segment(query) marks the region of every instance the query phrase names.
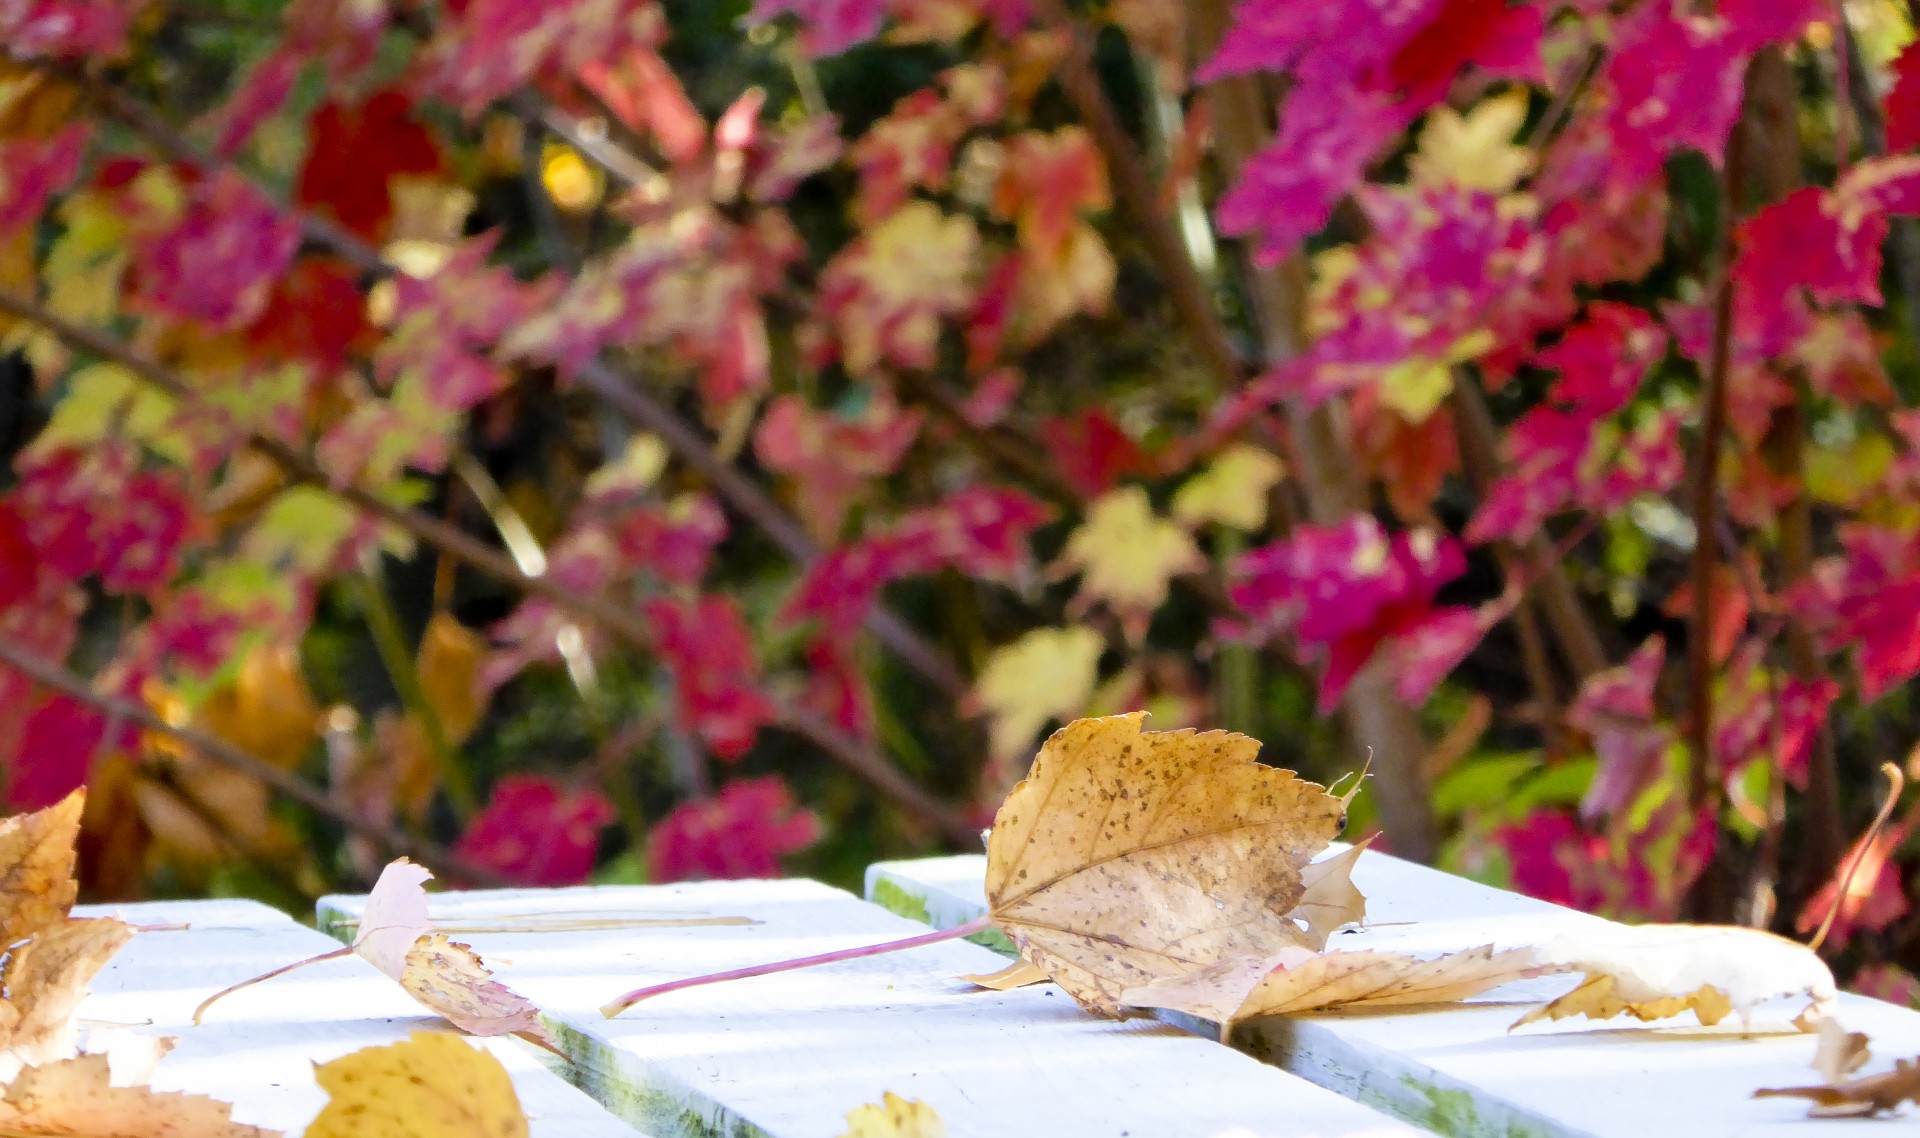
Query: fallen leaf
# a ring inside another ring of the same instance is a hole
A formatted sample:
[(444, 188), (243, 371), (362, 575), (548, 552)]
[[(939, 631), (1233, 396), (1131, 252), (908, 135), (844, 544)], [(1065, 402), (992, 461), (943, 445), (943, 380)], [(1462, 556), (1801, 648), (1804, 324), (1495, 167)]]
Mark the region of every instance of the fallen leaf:
[(1818, 1030), (1819, 1038), (1813, 1065), (1830, 1084), (1838, 1083), (1845, 1077), (1860, 1069), (1871, 1057), (1869, 1036), (1862, 1032), (1848, 1032), (1835, 1017), (1830, 1016), (1821, 1020)]
[(1304, 895), (1303, 868), (1344, 825), (1346, 801), (1286, 771), (1257, 763), (1258, 742), (1242, 735), (1216, 731), (1141, 732), (1142, 713), (1076, 721), (1053, 735), (1001, 807), (988, 840), (985, 890), (993, 920), (1025, 955), (1086, 1007), (1117, 1015), (1126, 991), (1240, 957), (1264, 957), (1289, 945), (1305, 947), (1310, 938), (1289, 916)]
[(1269, 956), (1231, 959), (1190, 975), (1170, 977), (1126, 992), (1122, 999), (1133, 1006), (1167, 1008), (1191, 1013), (1219, 1022), (1224, 1029), (1241, 1020), (1264, 1015), (1284, 1015), (1334, 1007), (1421, 1004), (1457, 1002), (1500, 985), (1537, 974), (1531, 949), (1496, 950), (1489, 945), (1426, 959), (1395, 953), (1362, 950), (1321, 953), (1302, 947), (1288, 948)]
[(1644, 1022), (1667, 1018), (1691, 1009), (1702, 1024), (1710, 1026), (1735, 1013), (1745, 1026), (1758, 1004), (1773, 998), (1806, 995), (1813, 1001), (1795, 1022), (1806, 1031), (1829, 1013), (1838, 995), (1830, 969), (1805, 945), (1758, 930), (1731, 926), (1649, 925), (1621, 926), (1560, 938), (1533, 950), (1543, 971), (1582, 972), (1585, 981), (1575, 990), (1526, 1014), (1512, 1026), (1582, 1015), (1601, 1020), (1627, 1013)]
[(35, 1065), (76, 1055), (78, 1032), (72, 1016), (94, 976), (132, 936), (134, 929), (116, 919), (67, 919), (13, 948), (0, 975), (5, 991), (4, 1004), (10, 1024), (5, 1043), (7, 1050), (24, 1062)]
[(417, 1000), (463, 1030), (477, 1036), (516, 1034), (540, 1043), (557, 1053), (561, 1053), (556, 1039), (537, 1021), (538, 1008), (490, 977), (491, 973), (468, 945), (452, 941), (444, 934), (434, 933), (420, 939), (407, 953), (400, 983)]
[(41, 810), (0, 820), (0, 945), (13, 945), (64, 919), (77, 897), (77, 884), (73, 876), (76, 842), (85, 801), (85, 790), (76, 790), (58, 803)]
[(110, 1084), (110, 1064), (106, 1055), (92, 1054), (23, 1069), (0, 1097), (0, 1134), (50, 1138), (279, 1138), (280, 1132), (232, 1122), (229, 1105), (203, 1096), (154, 1091), (144, 1086), (117, 1087)]
[(507, 1072), (496, 1057), (446, 1033), (417, 1031), (405, 1042), (359, 1050), (318, 1067), (314, 1075), (331, 1100), (306, 1131), (307, 1138), (373, 1138), (388, 1135), (407, 1138), (526, 1138), (529, 1125)]
[(936, 1112), (921, 1100), (906, 1100), (890, 1091), (884, 1093), (882, 1103), (861, 1105), (847, 1115), (848, 1129), (840, 1138), (946, 1138), (946, 1128)]
[(1024, 959), (1020, 959), (1002, 969), (992, 973), (976, 974), (963, 974), (957, 978), (981, 987), (997, 991), (1006, 991), (1051, 980), (1045, 970)]
[(432, 878), (431, 871), (405, 858), (400, 858), (388, 864), (369, 893), (352, 950), (395, 980), (402, 979), (410, 949), (433, 930), (424, 883)]
[(1323, 951), (1329, 937), (1344, 927), (1364, 923), (1366, 914), (1366, 898), (1351, 881), (1351, 873), (1360, 856), (1371, 842), (1371, 837), (1334, 857), (1311, 863), (1302, 870), (1303, 894), (1289, 916), (1305, 925), (1311, 949)]
[(1920, 1059), (1898, 1059), (1894, 1069), (1880, 1074), (1828, 1085), (1762, 1089), (1754, 1091), (1753, 1098), (1784, 1097), (1804, 1098), (1813, 1101), (1807, 1112), (1811, 1117), (1869, 1117), (1896, 1110), (1905, 1102), (1920, 1103)]

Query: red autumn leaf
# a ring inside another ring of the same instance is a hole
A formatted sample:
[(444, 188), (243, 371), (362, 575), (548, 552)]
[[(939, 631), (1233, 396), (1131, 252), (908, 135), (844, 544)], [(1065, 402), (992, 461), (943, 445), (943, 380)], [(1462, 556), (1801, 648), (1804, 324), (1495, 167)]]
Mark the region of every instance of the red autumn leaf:
[(39, 590), (40, 572), (38, 556), (17, 510), (11, 502), (0, 501), (0, 613), (34, 598)]
[(366, 300), (354, 271), (335, 259), (310, 256), (299, 259), (290, 271), (276, 281), (261, 315), (247, 330), (248, 342), (269, 359), (310, 362), (331, 372), (345, 366), (352, 357), (374, 345), (374, 330), (366, 317)]
[(659, 597), (646, 603), (643, 611), (655, 629), (657, 651), (671, 673), (681, 727), (703, 739), (717, 757), (728, 760), (740, 758), (752, 746), (761, 727), (775, 720), (774, 706), (758, 688), (758, 670), (748, 629), (736, 604), (724, 596), (707, 596), (688, 603)]
[(573, 788), (546, 775), (508, 774), (496, 784), (486, 807), (475, 816), (455, 847), (457, 853), (476, 864), (496, 870), (513, 883), (530, 886), (553, 887), (583, 884), (589, 878), (598, 854), (601, 830), (616, 819), (615, 809), (597, 790)]
[(664, 506), (648, 504), (629, 511), (608, 523), (609, 535), (619, 554), (623, 568), (631, 573), (650, 572), (668, 584), (692, 586), (704, 576), (714, 549), (728, 534), (727, 520), (717, 504), (704, 495), (689, 495)]
[(1389, 84), (1406, 92), (1427, 93), (1442, 87), (1486, 46), (1507, 18), (1507, 0), (1442, 0), (1437, 13), (1416, 33), (1402, 45), (1387, 66)]
[(1047, 419), (1040, 426), (1041, 438), (1060, 473), (1078, 495), (1089, 500), (1099, 497), (1124, 477), (1145, 472), (1149, 464), (1145, 453), (1102, 407), (1089, 407), (1075, 414)]
[[(1539, 809), (1517, 823), (1500, 827), (1493, 836), (1508, 857), (1514, 888), (1533, 897), (1603, 915), (1656, 920), (1673, 919), (1679, 899), (1704, 868), (1714, 848), (1715, 828), (1710, 814), (1689, 821), (1679, 816), (1656, 819), (1647, 832), (1619, 845), (1582, 828), (1572, 815), (1562, 810)], [(1656, 829), (1679, 840), (1672, 860), (1650, 861), (1646, 854), (1653, 846)]]
[(1623, 810), (1660, 772), (1665, 752), (1672, 739), (1672, 729), (1654, 719), (1654, 687), (1665, 658), (1665, 638), (1657, 635), (1646, 640), (1626, 663), (1588, 677), (1567, 713), (1567, 723), (1591, 737), (1600, 766), (1580, 807), (1582, 818), (1591, 819)]
[(857, 418), (816, 410), (796, 395), (783, 395), (771, 402), (754, 435), (755, 453), (768, 469), (792, 477), (796, 485), (799, 513), (816, 536), (829, 541), (837, 539), (848, 507), (861, 499), (874, 481), (894, 471), (919, 434), (924, 414), (918, 409), (904, 411), (890, 395), (880, 394), (868, 400)]
[(1015, 222), (1019, 242), (1030, 256), (1054, 261), (1061, 257), (1070, 232), (1082, 212), (1106, 210), (1111, 204), (1105, 164), (1093, 139), (1083, 127), (1069, 126), (1050, 133), (1026, 130), (1005, 142), (1005, 163), (991, 203), (995, 215)]
[(28, 537), (46, 567), (74, 582), (97, 574), (106, 588), (118, 592), (145, 592), (165, 584), (175, 573), (181, 548), (195, 528), (195, 512), (177, 473), (137, 470), (135, 456), (125, 446), (101, 446), (84, 452), (69, 448), (40, 457), (23, 468), (14, 500)]
[(439, 173), (444, 165), (432, 134), (412, 117), (412, 104), (405, 94), (395, 90), (382, 90), (355, 104), (331, 101), (321, 106), (312, 119), (309, 149), (294, 186), (295, 202), (331, 216), (346, 228), (370, 240), (379, 241), (392, 214), (391, 180), (402, 175), (426, 176)]
[(6, 43), (10, 52), (21, 57), (113, 57), (122, 53), (134, 17), (144, 5), (137, 0), (17, 0), (0, 8), (0, 40)]
[(1795, 930), (1804, 936), (1819, 928), (1832, 910), (1834, 918), (1825, 943), (1840, 951), (1856, 932), (1882, 932), (1909, 911), (1903, 871), (1894, 856), (1914, 828), (1920, 814), (1910, 811), (1898, 825), (1861, 836), (1835, 866), (1832, 875), (1803, 907), (1795, 921)]
[(687, 162), (705, 152), (707, 141), (707, 123), (686, 95), (681, 83), (656, 52), (648, 48), (636, 47), (609, 60), (590, 60), (580, 71), (580, 80), (632, 131), (651, 134), (662, 153), (675, 164)]
[(1907, 151), (1920, 143), (1920, 41), (1904, 48), (1891, 67), (1896, 80), (1885, 97), (1884, 106), (1887, 148), (1891, 152)]
[(1617, 178), (1635, 181), (1656, 175), (1669, 152), (1686, 146), (1701, 151), (1718, 165), (1738, 114), (1747, 57), (1734, 31), (1720, 24), (1675, 13), (1668, 5), (1646, 5), (1621, 22), (1600, 83), (1609, 98), (1606, 122)]
[(5, 762), (7, 805), (13, 811), (38, 810), (56, 803), (86, 782), (93, 756), (105, 734), (107, 722), (94, 708), (69, 696), (57, 693), (46, 696), (27, 716), (15, 750)]
[(649, 836), (648, 852), (649, 880), (660, 882), (706, 879), (774, 878), (782, 874), (781, 858), (812, 845), (820, 836), (820, 824), (810, 812), (796, 808), (787, 784), (777, 775), (731, 781), (714, 799), (684, 803), (657, 824)]

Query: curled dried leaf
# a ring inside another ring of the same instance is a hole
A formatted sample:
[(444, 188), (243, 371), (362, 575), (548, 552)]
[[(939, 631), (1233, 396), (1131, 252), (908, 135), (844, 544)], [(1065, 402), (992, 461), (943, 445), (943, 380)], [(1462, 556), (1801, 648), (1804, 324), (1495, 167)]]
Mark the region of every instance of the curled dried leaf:
[(1862, 1032), (1850, 1032), (1835, 1018), (1830, 1016), (1821, 1020), (1818, 1029), (1819, 1040), (1813, 1065), (1830, 1084), (1839, 1082), (1865, 1065), (1871, 1057), (1869, 1036)]
[(963, 974), (958, 978), (983, 988), (998, 991), (1006, 991), (1048, 981), (1050, 978), (1045, 970), (1022, 958), (997, 972), (982, 974)]
[(90, 1054), (23, 1069), (0, 1097), (0, 1132), (25, 1138), (199, 1138), (279, 1138), (280, 1132), (232, 1122), (230, 1105), (202, 1096), (155, 1091), (145, 1086), (112, 1086), (107, 1055)]
[(1076, 721), (1052, 735), (1027, 776), (1004, 801), (988, 839), (986, 889), (993, 922), (1084, 1007), (1116, 1015), (1126, 991), (1242, 956), (1264, 957), (1287, 945), (1306, 946), (1308, 935), (1289, 917), (1304, 895), (1303, 869), (1341, 829), (1346, 803), (1320, 786), (1256, 761), (1258, 741), (1228, 732), (1141, 732), (1142, 713)]
[(1838, 996), (1832, 974), (1821, 959), (1804, 945), (1756, 929), (1726, 926), (1648, 925), (1611, 927), (1555, 940), (1535, 950), (1542, 971), (1581, 972), (1584, 982), (1573, 991), (1526, 1014), (1512, 1026), (1577, 1016), (1606, 1020), (1626, 1013), (1646, 1023), (1691, 1011), (1708, 1027), (1734, 1014), (1746, 1025), (1757, 1005), (1775, 998), (1805, 995), (1812, 1001), (1796, 1023), (1809, 1030), (1830, 1012)]
[(65, 919), (78, 894), (74, 877), (75, 847), (85, 803), (85, 790), (75, 790), (60, 802), (38, 811), (0, 820), (0, 945), (13, 945)]
[(1832, 1082), (1827, 1085), (1761, 1089), (1754, 1092), (1754, 1098), (1781, 1097), (1803, 1098), (1812, 1101), (1807, 1113), (1814, 1117), (1870, 1117), (1894, 1111), (1907, 1102), (1920, 1103), (1920, 1059), (1900, 1059), (1892, 1071), (1843, 1082)]
[(407, 952), (400, 983), (418, 1001), (466, 1032), (479, 1036), (517, 1034), (563, 1055), (551, 1034), (538, 1022), (538, 1008), (491, 977), (480, 957), (467, 945), (452, 941), (444, 934), (434, 933), (423, 937)]
[(36, 1065), (77, 1054), (78, 1031), (72, 1016), (96, 974), (134, 934), (132, 928), (116, 919), (68, 919), (41, 932), (12, 950), (0, 975), (6, 1007), (15, 1014), (5, 1047), (24, 1062)]
[(1226, 1026), (1256, 1016), (1293, 1014), (1336, 1007), (1446, 1003), (1462, 1000), (1506, 983), (1538, 974), (1531, 949), (1496, 950), (1489, 945), (1426, 959), (1398, 953), (1374, 951), (1314, 952), (1304, 948), (1289, 948), (1267, 957), (1230, 960), (1190, 975), (1170, 978), (1125, 993), (1126, 1001), (1133, 1006), (1167, 1008), (1202, 1016)]
[(1343, 928), (1364, 923), (1366, 915), (1366, 898), (1351, 881), (1351, 875), (1361, 855), (1370, 843), (1369, 838), (1332, 857), (1308, 864), (1302, 871), (1303, 891), (1301, 900), (1288, 915), (1305, 926), (1310, 947), (1317, 951), (1325, 949), (1329, 936)]

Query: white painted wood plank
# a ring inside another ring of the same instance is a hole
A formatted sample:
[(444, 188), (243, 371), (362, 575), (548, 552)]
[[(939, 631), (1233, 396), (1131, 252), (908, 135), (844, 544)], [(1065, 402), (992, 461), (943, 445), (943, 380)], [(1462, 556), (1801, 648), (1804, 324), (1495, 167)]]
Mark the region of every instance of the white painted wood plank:
[[(190, 1023), (194, 1007), (216, 991), (275, 967), (337, 948), (338, 943), (267, 906), (252, 901), (212, 900), (76, 907), (76, 916), (113, 916), (154, 930), (138, 932), (104, 969), (78, 1012), (84, 1023), (129, 1025), (143, 1032), (177, 1037), (177, 1046), (158, 1066), (152, 1084), (160, 1089), (205, 1094), (234, 1104), (235, 1119), (299, 1135), (327, 1101), (313, 1077), (313, 1066), (367, 1046), (397, 1043), (417, 1029), (452, 1030), (437, 1017), (427, 1015), (399, 986), (353, 957), (319, 964), (235, 994), (214, 1007), (201, 1027)], [(534, 1058), (531, 1049), (513, 1039), (487, 1043), (510, 1073), (535, 1138), (643, 1138)]]
[[(1706, 1030), (1687, 1017), (1657, 1028), (1574, 1020), (1507, 1031), (1525, 1008), (1569, 990), (1571, 978), (1551, 977), (1508, 985), (1461, 1006), (1412, 1012), (1357, 1011), (1254, 1021), (1238, 1031), (1235, 1044), (1295, 1073), (1403, 1118), (1459, 1138), (1648, 1138), (1651, 1134), (1709, 1138), (1774, 1134), (1805, 1138), (1861, 1134), (1858, 1122), (1809, 1120), (1801, 1102), (1750, 1099), (1755, 1088), (1815, 1083), (1812, 1036), (1780, 1033), (1741, 1037), (1735, 1024)], [(1358, 861), (1353, 879), (1367, 895), (1373, 928), (1337, 936), (1332, 946), (1435, 953), (1487, 944), (1516, 947), (1611, 922), (1370, 851)], [(948, 928), (985, 912), (983, 856), (874, 864), (866, 876), (869, 895), (897, 910)], [(1868, 1072), (1886, 1069), (1894, 1058), (1920, 1055), (1920, 1013), (1864, 997), (1843, 995), (1840, 1016), (1847, 1027), (1871, 1035), (1877, 1058)], [(1798, 1007), (1784, 1001), (1761, 1022), (1785, 1024)], [(1213, 1027), (1188, 1021), (1199, 1032)]]
[[(571, 912), (745, 916), (764, 922), (753, 926), (493, 933), (465, 935), (511, 986), (546, 1009), (550, 1024), (585, 1072), (585, 1084), (610, 1107), (658, 1134), (833, 1138), (844, 1131), (846, 1112), (889, 1091), (933, 1105), (953, 1138), (1044, 1135), (1050, 1138), (1259, 1138), (1411, 1135), (1418, 1131), (1298, 1078), (1149, 1019), (1115, 1022), (1091, 1017), (1050, 986), (1006, 993), (983, 992), (955, 979), (957, 974), (998, 968), (1002, 958), (978, 946), (955, 942), (880, 957), (672, 993), (606, 1021), (596, 1008), (621, 993), (644, 984), (869, 944), (924, 932), (924, 927), (818, 883), (788, 880), (438, 894), (431, 901), (437, 920), (470, 922)], [(323, 899), (321, 923), (360, 913), (364, 898)]]

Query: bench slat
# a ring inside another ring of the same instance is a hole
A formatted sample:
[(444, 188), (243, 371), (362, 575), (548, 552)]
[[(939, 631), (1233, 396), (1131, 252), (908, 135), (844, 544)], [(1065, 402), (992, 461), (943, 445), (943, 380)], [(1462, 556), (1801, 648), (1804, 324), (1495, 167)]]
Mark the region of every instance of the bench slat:
[[(105, 966), (78, 1012), (83, 1024), (114, 1024), (178, 1038), (177, 1046), (156, 1068), (154, 1088), (208, 1095), (233, 1104), (235, 1120), (299, 1135), (328, 1099), (313, 1077), (313, 1066), (364, 1047), (396, 1043), (420, 1028), (449, 1030), (439, 1018), (428, 1015), (396, 984), (356, 958), (321, 963), (234, 994), (212, 1008), (203, 1026), (191, 1025), (192, 1011), (204, 998), (227, 986), (281, 965), (338, 947), (337, 942), (256, 901), (214, 900), (75, 907), (75, 916), (114, 916), (137, 925), (187, 927), (140, 932)], [(486, 1044), (508, 1070), (536, 1138), (643, 1138), (534, 1058), (531, 1049), (511, 1039)]]
[[(1570, 990), (1571, 978), (1549, 977), (1508, 985), (1455, 1008), (1411, 1012), (1357, 1011), (1252, 1021), (1236, 1031), (1236, 1044), (1272, 1063), (1404, 1119), (1459, 1138), (1637, 1138), (1669, 1134), (1698, 1138), (1776, 1134), (1805, 1138), (1860, 1134), (1858, 1122), (1807, 1120), (1802, 1102), (1749, 1098), (1760, 1087), (1814, 1084), (1821, 1080), (1810, 1066), (1815, 1043), (1810, 1035), (1775, 1033), (1739, 1038), (1737, 1025), (1643, 1028), (1629, 1020), (1534, 1025), (1509, 1035), (1508, 1028), (1525, 1008)], [(1358, 861), (1353, 880), (1368, 895), (1371, 929), (1337, 935), (1329, 948), (1435, 953), (1487, 944), (1522, 946), (1611, 922), (1370, 851)], [(868, 895), (890, 909), (946, 928), (985, 913), (984, 857), (976, 855), (875, 864), (867, 873)], [(1920, 1055), (1920, 1013), (1863, 997), (1843, 994), (1839, 1019), (1849, 1028), (1872, 1036), (1876, 1059), (1868, 1071), (1884, 1070), (1892, 1058)], [(1797, 1008), (1786, 1001), (1755, 1024), (1785, 1024)], [(1215, 1027), (1175, 1013), (1168, 1019), (1208, 1035)]]
[[(924, 932), (924, 928), (817, 882), (789, 880), (438, 894), (431, 901), (436, 919), (471, 923), (569, 913), (751, 917), (762, 925), (463, 934), (509, 985), (546, 1009), (550, 1026), (576, 1059), (582, 1083), (613, 1110), (660, 1135), (767, 1135), (773, 1138), (831, 1138), (844, 1132), (846, 1112), (889, 1091), (931, 1104), (953, 1137), (1024, 1135), (1178, 1138), (1410, 1135), (1416, 1130), (1270, 1066), (1147, 1019), (1113, 1023), (1091, 1017), (1050, 986), (1010, 993), (980, 992), (954, 977), (1000, 966), (999, 956), (959, 942), (806, 970), (677, 992), (640, 1004), (615, 1021), (603, 1019), (597, 1006), (642, 984), (874, 943)], [(359, 914), (365, 898), (336, 896), (321, 902), (322, 927)]]

